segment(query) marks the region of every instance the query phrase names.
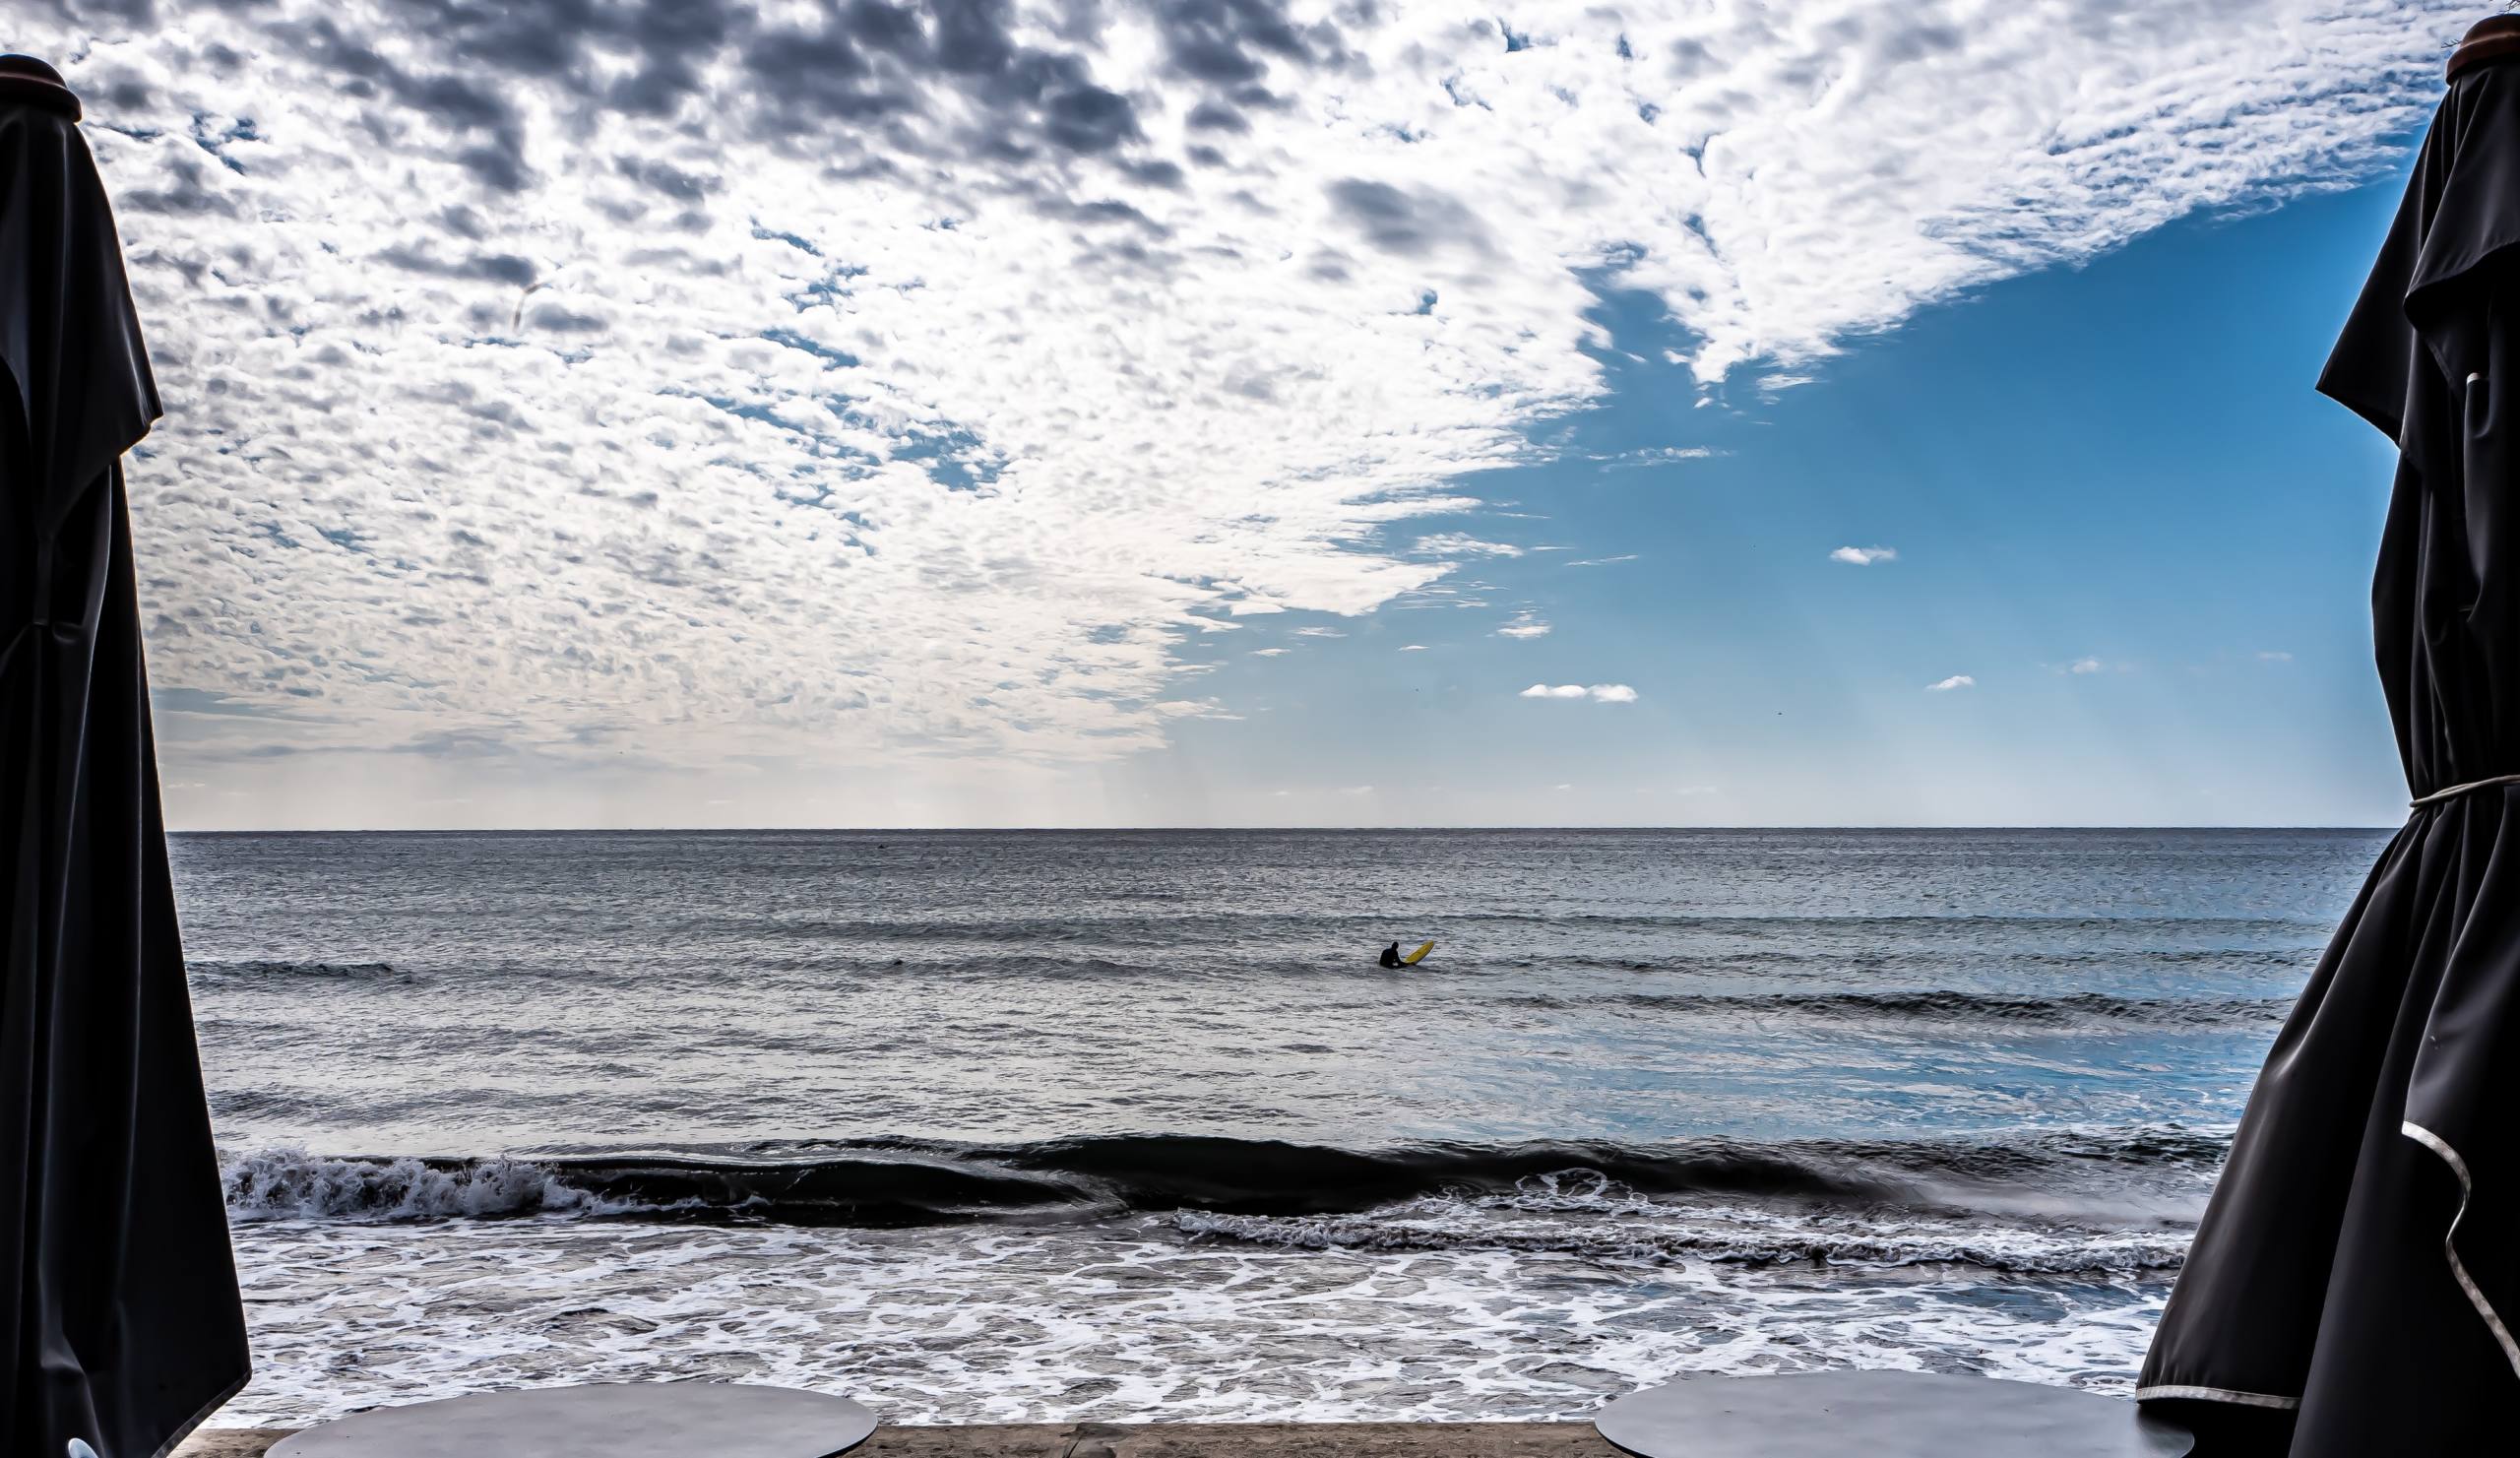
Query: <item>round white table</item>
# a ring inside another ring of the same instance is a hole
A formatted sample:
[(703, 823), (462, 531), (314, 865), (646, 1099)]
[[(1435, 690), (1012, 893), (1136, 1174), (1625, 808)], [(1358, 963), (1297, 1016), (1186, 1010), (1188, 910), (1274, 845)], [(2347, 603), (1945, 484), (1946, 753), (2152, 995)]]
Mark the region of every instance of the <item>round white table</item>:
[(266, 1458), (444, 1458), (458, 1454), (495, 1454), (502, 1458), (689, 1458), (698, 1454), (724, 1454), (733, 1458), (831, 1458), (862, 1442), (876, 1426), (872, 1412), (851, 1400), (797, 1389), (699, 1382), (652, 1382), (583, 1385), (478, 1394), (374, 1410), (298, 1432), (271, 1448)]
[(2193, 1450), (2193, 1438), (2184, 1428), (2143, 1415), (2134, 1403), (2072, 1389), (1998, 1379), (1898, 1371), (1852, 1370), (1777, 1375), (1687, 1377), (1616, 1400), (1596, 1416), (1596, 1427), (1606, 1440), (1639, 1458), (2180, 1458)]

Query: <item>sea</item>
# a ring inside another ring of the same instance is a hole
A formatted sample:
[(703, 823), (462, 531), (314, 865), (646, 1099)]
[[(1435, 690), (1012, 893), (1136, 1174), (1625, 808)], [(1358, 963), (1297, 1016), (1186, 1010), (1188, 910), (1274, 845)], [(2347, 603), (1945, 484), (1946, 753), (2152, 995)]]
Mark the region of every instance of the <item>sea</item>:
[[(1561, 831), (178, 834), (172, 848), (195, 1008), (257, 1368), (220, 1423), (292, 1425), (457, 1392), (582, 1381), (689, 1378), (790, 1384), (858, 1397), (891, 1422), (1528, 1420), (1582, 1417), (1617, 1394), (1683, 1372), (1896, 1366), (2127, 1391), (2261, 1060), (2385, 831)], [(1424, 963), (1386, 971), (1380, 949), (1430, 940)]]

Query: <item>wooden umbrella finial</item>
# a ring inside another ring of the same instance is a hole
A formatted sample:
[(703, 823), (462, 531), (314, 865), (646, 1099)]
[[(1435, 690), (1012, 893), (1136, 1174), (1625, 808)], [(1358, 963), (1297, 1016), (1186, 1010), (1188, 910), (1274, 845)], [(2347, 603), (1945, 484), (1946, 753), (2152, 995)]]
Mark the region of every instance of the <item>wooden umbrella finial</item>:
[(2488, 18), (2471, 28), (2450, 54), (2446, 67), (2446, 78), (2454, 80), (2464, 72), (2480, 64), (2520, 55), (2520, 15), (2506, 14)]

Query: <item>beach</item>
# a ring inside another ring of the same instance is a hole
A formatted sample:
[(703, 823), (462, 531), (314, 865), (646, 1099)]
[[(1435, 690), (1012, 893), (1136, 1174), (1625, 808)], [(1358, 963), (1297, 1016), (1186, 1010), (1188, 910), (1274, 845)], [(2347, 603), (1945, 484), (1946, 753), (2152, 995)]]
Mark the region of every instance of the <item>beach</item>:
[[(196, 1002), (258, 1372), (217, 1424), (273, 1429), (460, 1392), (581, 1381), (686, 1379), (782, 1383), (851, 1395), (902, 1425), (1328, 1425), (1565, 1424), (1671, 1374), (1859, 1365), (1973, 1372), (2125, 1394), (2267, 1041), (2380, 838), (2368, 832), (2022, 832), (179, 835), (174, 851)], [(1437, 940), (1421, 968), (1376, 969), (1382, 945)]]

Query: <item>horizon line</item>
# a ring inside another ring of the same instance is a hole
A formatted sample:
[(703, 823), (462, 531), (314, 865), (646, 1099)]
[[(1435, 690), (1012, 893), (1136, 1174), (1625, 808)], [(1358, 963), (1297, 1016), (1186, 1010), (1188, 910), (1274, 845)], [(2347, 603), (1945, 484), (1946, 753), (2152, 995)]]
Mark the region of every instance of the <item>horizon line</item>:
[(169, 836), (247, 835), (597, 835), (683, 834), (711, 835), (1188, 834), (1242, 833), (1408, 833), (1422, 834), (1617, 832), (1632, 833), (1806, 831), (1810, 832), (1961, 833), (2031, 831), (2219, 831), (2223, 832), (2342, 831), (2394, 832), (2401, 824), (2164, 822), (2158, 823), (2058, 822), (1953, 825), (1873, 823), (1846, 824), (1782, 822), (1730, 824), (1537, 824), (1430, 825), (1373, 824), (1190, 825), (745, 826), (660, 825), (648, 826), (305, 827), (168, 828)]

